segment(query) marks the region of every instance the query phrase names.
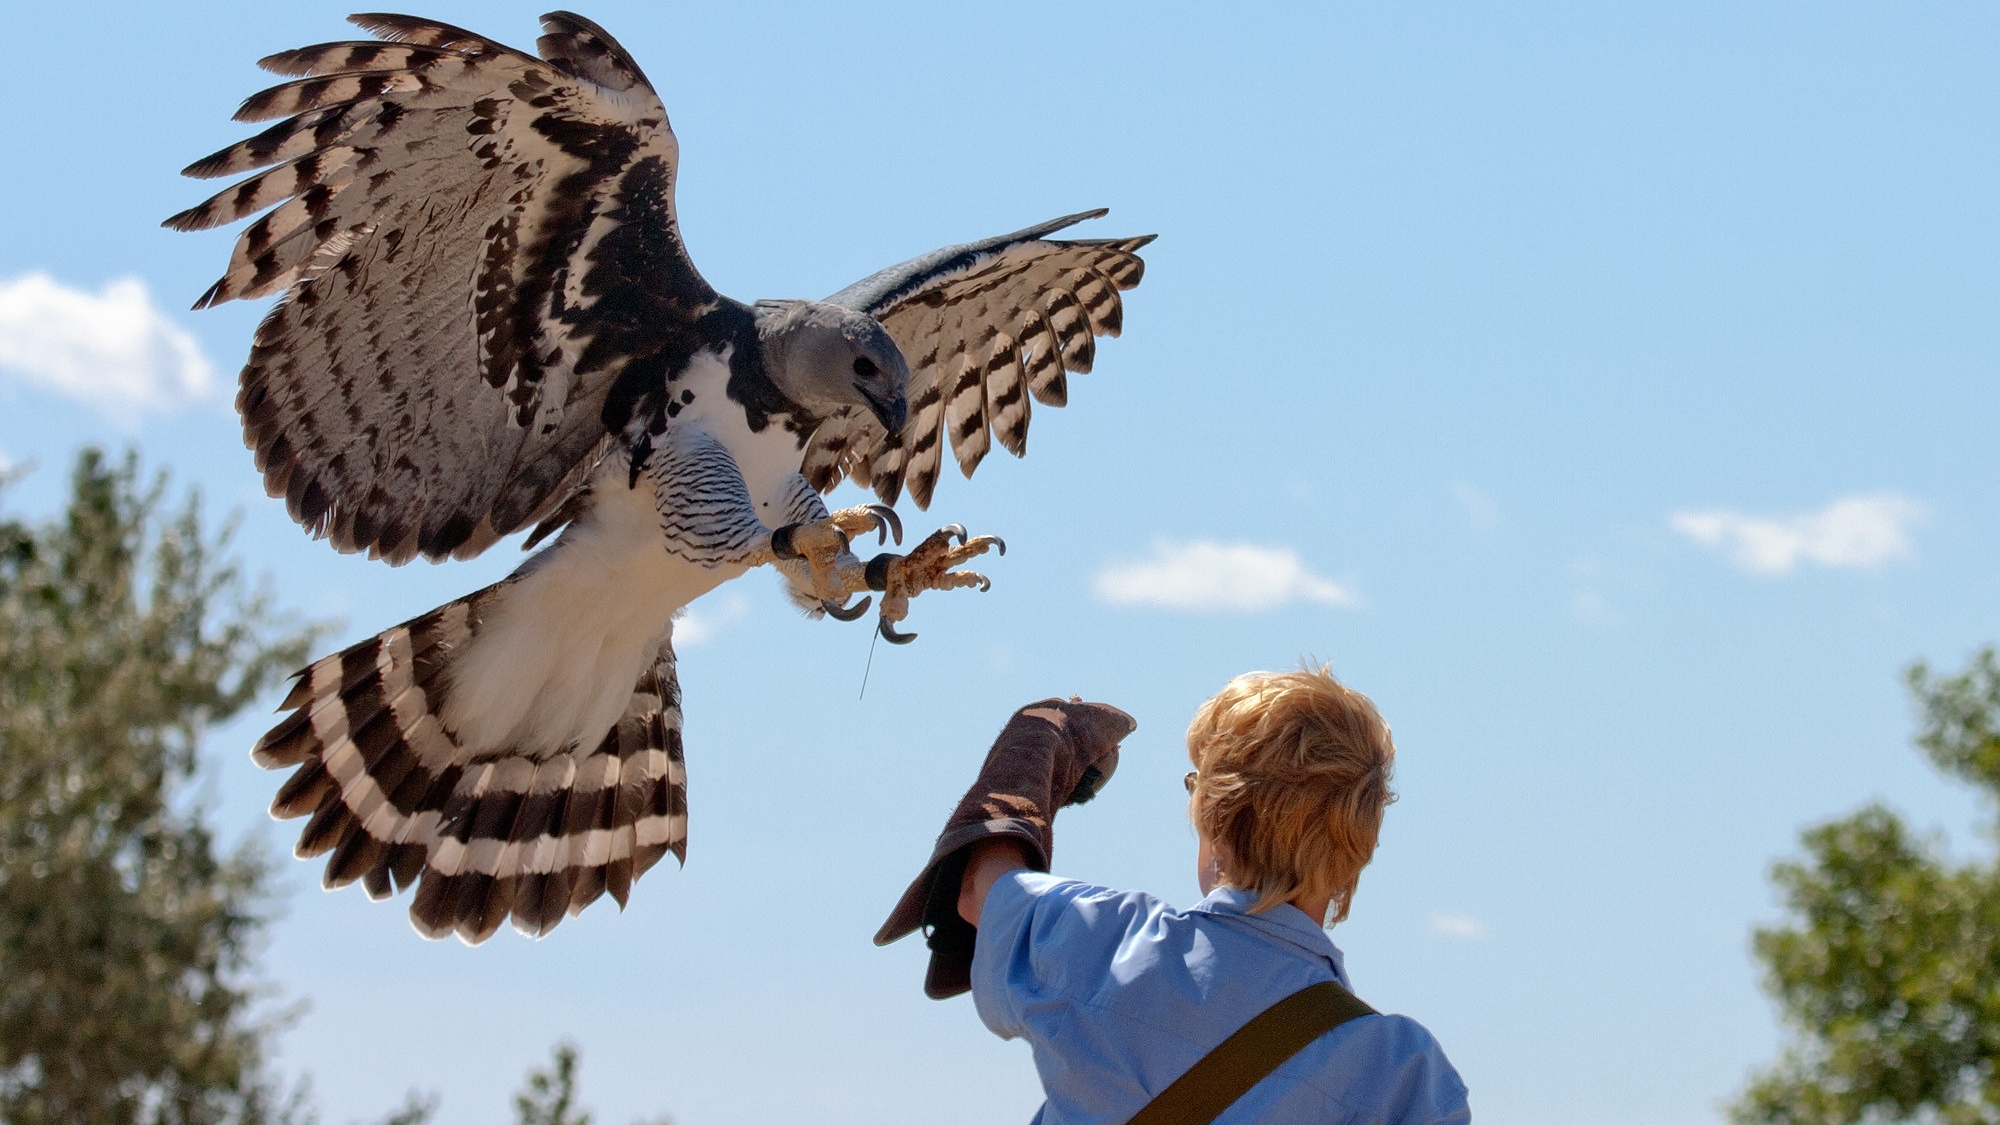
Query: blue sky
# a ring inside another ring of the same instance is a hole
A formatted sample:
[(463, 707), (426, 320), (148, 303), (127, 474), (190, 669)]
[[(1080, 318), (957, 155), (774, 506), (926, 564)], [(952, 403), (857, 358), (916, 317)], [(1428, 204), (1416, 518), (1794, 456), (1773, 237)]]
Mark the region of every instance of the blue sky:
[[(1088, 234), (1158, 233), (1145, 282), (1066, 410), (1039, 413), (1024, 462), (994, 454), (971, 483), (951, 475), (915, 526), (958, 520), (1009, 539), (991, 592), (920, 599), (912, 648), (877, 651), (866, 699), (857, 700), (867, 629), (796, 619), (766, 574), (739, 580), (696, 608), (706, 638), (683, 649), (692, 814), (688, 866), (650, 873), (623, 914), (604, 902), (537, 944), (505, 931), (480, 949), (419, 941), (395, 904), (317, 890), (318, 867), (286, 861), (287, 908), (264, 961), (283, 998), (309, 1001), (281, 1062), (312, 1077), (330, 1123), (382, 1113), (409, 1087), (440, 1091), (447, 1125), (501, 1120), (520, 1074), (562, 1036), (582, 1045), (586, 1099), (609, 1124), (669, 1111), (682, 1123), (1025, 1121), (1039, 1097), (1026, 1047), (992, 1039), (965, 1002), (921, 997), (922, 946), (868, 943), (1007, 711), (1038, 695), (1077, 692), (1123, 705), (1142, 723), (1105, 798), (1059, 821), (1059, 872), (1194, 901), (1180, 736), (1195, 706), (1232, 674), (1318, 656), (1379, 703), (1398, 735), (1400, 796), (1349, 921), (1335, 929), (1364, 998), (1431, 1026), (1466, 1077), (1482, 1122), (1704, 1123), (1781, 1041), (1748, 951), (1750, 927), (1777, 916), (1765, 873), (1805, 826), (1881, 798), (1969, 850), (1981, 810), (1910, 751), (1899, 668), (1919, 656), (1948, 667), (2000, 633), (2000, 479), (1993, 450), (2000, 353), (2000, 12), (1980, 5), (1735, 4), (1305, 7), (608, 4), (589, 9), (648, 69), (680, 136), (685, 236), (706, 277), (734, 297), (819, 296), (910, 254), (1095, 205), (1114, 210)], [(489, 582), (515, 563), (509, 544), (472, 563), (387, 569), (310, 543), (261, 492), (228, 405), (259, 307), (181, 312), (222, 269), (228, 237), (162, 232), (157, 221), (205, 196), (176, 169), (245, 133), (227, 115), (263, 82), (255, 57), (345, 34), (337, 6), (71, 4), (13, 12), (0, 156), (0, 453), (40, 466), (7, 503), (47, 512), (81, 442), (134, 443), (221, 514), (241, 509), (240, 552), (290, 606), (361, 636)], [(278, 780), (247, 761), (259, 715), (210, 737), (215, 815), (286, 850), (294, 834), (262, 814)], [(422, 11), (527, 47), (538, 7), (448, 2)]]

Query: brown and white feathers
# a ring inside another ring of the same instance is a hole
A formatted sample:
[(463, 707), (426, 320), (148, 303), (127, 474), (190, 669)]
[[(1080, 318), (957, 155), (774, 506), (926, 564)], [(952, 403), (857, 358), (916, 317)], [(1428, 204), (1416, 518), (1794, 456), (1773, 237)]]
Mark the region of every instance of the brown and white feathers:
[(1008, 235), (938, 250), (880, 272), (826, 299), (876, 316), (902, 348), (911, 369), (908, 421), (900, 434), (891, 435), (862, 411), (848, 409), (827, 420), (816, 433), (803, 470), (815, 487), (827, 492), (847, 476), (893, 505), (905, 484), (919, 508), (929, 508), (947, 438), (962, 473), (969, 478), (995, 439), (1016, 458), (1024, 455), (1032, 401), (1056, 408), (1067, 403), (1067, 374), (1090, 372), (1095, 356), (1094, 336), (1118, 336), (1122, 328), (1121, 292), (1139, 285), (1145, 266), (1137, 251), (1156, 237), (1060, 241), (1043, 236), (1108, 212), (1100, 209), (1055, 219)]
[(306, 668), (281, 708), (292, 713), (255, 744), (253, 759), (266, 768), (296, 767), (273, 801), (272, 814), (281, 819), (310, 816), (294, 851), (302, 859), (330, 853), (322, 880), (328, 890), (360, 880), (371, 898), (381, 899), (418, 882), (409, 917), (420, 933), (433, 939), (455, 933), (470, 944), (482, 941), (510, 917), (521, 932), (539, 937), (607, 892), (623, 907), (633, 881), (668, 853), (685, 859), (686, 795), (679, 691), (671, 642), (663, 640), (652, 663), (634, 684), (625, 713), (599, 742), (540, 759), (524, 753), (468, 755), (443, 720), (442, 698), (454, 655), (475, 640), (484, 611), (506, 582), (413, 619)]
[[(536, 56), (437, 21), (385, 14), (352, 17), (379, 40), (331, 43), (270, 56), (261, 65), (292, 80), (247, 99), (237, 118), (278, 123), (188, 167), (191, 177), (247, 176), (166, 225), (194, 231), (252, 218), (202, 305), (277, 295), (241, 374), (237, 406), (266, 486), (312, 534), (392, 563), (469, 557), (537, 521), (560, 536), (508, 579), (313, 664), (284, 705), (290, 714), (256, 746), (260, 765), (293, 769), (272, 807), (278, 817), (308, 816), (297, 854), (326, 857), (329, 888), (359, 880), (375, 898), (418, 883), (410, 914), (420, 933), (482, 941), (505, 919), (538, 936), (607, 890), (622, 904), (633, 880), (666, 853), (683, 855), (687, 805), (670, 619), (681, 606), (739, 573), (773, 527), (826, 516), (817, 495), (849, 476), (893, 502), (905, 483), (920, 506), (930, 501), (947, 441), (968, 476), (994, 440), (1020, 456), (1033, 403), (1063, 405), (1066, 373), (1090, 370), (1095, 336), (1119, 333), (1122, 291), (1139, 283), (1145, 238), (1063, 241), (1045, 238), (1101, 210), (925, 255), (871, 276), (825, 302), (892, 343), (896, 361), (791, 379), (793, 358), (839, 352), (768, 344), (758, 308), (717, 295), (688, 260), (675, 219), (678, 146), (658, 97), (627, 52), (588, 19), (559, 11), (544, 17)], [(808, 404), (796, 388), (831, 385), (845, 396)]]
[(274, 208), (242, 231), (225, 274), (196, 305), (284, 294), (258, 331), (236, 402), (269, 492), (284, 496), (294, 518), (341, 549), (389, 559), (468, 557), (540, 516), (581, 480), (607, 431), (603, 410), (616, 379), (654, 362), (685, 360), (687, 330), (717, 299), (684, 254), (672, 209), (678, 150), (663, 107), (635, 63), (593, 23), (563, 12), (545, 17), (540, 59), (449, 25), (389, 14), (353, 17), (387, 42), (334, 43), (271, 55), (261, 66), (300, 78), (248, 98), (236, 118), (285, 121), (191, 165), (186, 174), (207, 178), (265, 169), (165, 222), (176, 230), (203, 230)]

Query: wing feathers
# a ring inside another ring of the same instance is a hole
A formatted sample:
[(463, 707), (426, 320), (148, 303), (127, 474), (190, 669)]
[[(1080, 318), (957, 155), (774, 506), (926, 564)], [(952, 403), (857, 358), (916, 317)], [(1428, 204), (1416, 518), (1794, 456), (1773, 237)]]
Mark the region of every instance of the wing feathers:
[(650, 85), (634, 59), (600, 27), (588, 19), (567, 11), (557, 11), (541, 17), (545, 33), (538, 41), (538, 50), (543, 59), (608, 89), (623, 91)]
[(716, 297), (685, 258), (671, 204), (677, 148), (657, 98), (628, 54), (595, 24), (559, 12), (545, 19), (545, 61), (444, 23), (377, 13), (353, 18), (384, 41), (327, 43), (267, 57), (266, 68), (295, 78), (245, 100), (241, 120), (285, 119), (188, 167), (190, 176), (250, 175), (166, 223), (192, 231), (247, 219), (224, 274), (196, 305), (283, 294), (258, 331), (237, 400), (268, 491), (285, 498), (293, 518), (340, 549), (389, 559), (467, 557), (559, 506), (606, 439), (602, 407), (627, 358), (673, 351)]
[(1037, 309), (1029, 309), (1024, 316), (1026, 331), (1021, 341), (1024, 354), (1024, 367), (1030, 391), (1035, 400), (1052, 407), (1061, 407), (1067, 404), (1066, 374), (1060, 359), (1060, 346), (1054, 331)]
[(312, 77), (281, 84), (252, 95), (241, 104), (232, 119), (241, 122), (250, 123), (295, 115), (326, 106), (378, 98), (393, 94), (418, 92), (430, 88), (419, 71), (387, 71)]
[(295, 77), (318, 77), (334, 74), (416, 70), (450, 56), (450, 52), (434, 47), (409, 43), (402, 44), (379, 41), (344, 41), (321, 44), (277, 53), (259, 60), (257, 65), (268, 72)]
[(969, 477), (990, 447), (988, 421), (985, 411), (984, 363), (976, 362), (972, 354), (960, 350), (942, 372), (946, 403), (944, 415), (945, 428), (951, 439), (953, 451), (963, 473)]
[(455, 51), (516, 53), (498, 44), (458, 27), (417, 17), (386, 13), (361, 13), (348, 16), (349, 22), (388, 41), (400, 43), (409, 43)]
[(1016, 456), (1024, 455), (1033, 401), (1058, 408), (1068, 401), (1067, 373), (1088, 373), (1095, 361), (1095, 336), (1116, 336), (1122, 329), (1122, 292), (1136, 286), (1144, 274), (1138, 252), (1154, 238), (1060, 241), (1043, 236), (1104, 211), (1062, 217), (1008, 236), (934, 252), (872, 276), (829, 299), (876, 315), (899, 343), (911, 365), (910, 408), (904, 431), (892, 437), (856, 410), (837, 415), (816, 433), (807, 454), (808, 480), (825, 490), (849, 476), (892, 504), (905, 486), (920, 507), (928, 506), (947, 444), (968, 478), (995, 442)]
[(943, 248), (877, 272), (827, 298), (828, 302), (864, 311), (880, 319), (892, 310), (904, 307), (936, 287), (943, 280), (960, 276), (1010, 248), (1033, 242), (1072, 225), (1108, 214), (1108, 208), (1099, 208), (1050, 220), (1013, 233), (973, 243)]
[(1091, 322), (1075, 296), (1064, 288), (1050, 289), (1044, 296), (1042, 310), (1044, 317), (1058, 338), (1062, 364), (1071, 373), (1085, 374), (1090, 371), (1094, 363), (1095, 348)]
[[(302, 155), (341, 139), (361, 114), (354, 105), (328, 107), (281, 122), (246, 140), (227, 147), (188, 166), (181, 174), (194, 178), (214, 178), (248, 171)], [(179, 216), (167, 220), (167, 225), (174, 227)]]
[(1014, 457), (1025, 456), (1027, 429), (1030, 417), (1030, 401), (1024, 385), (1024, 375), (1017, 341), (1010, 335), (1000, 332), (993, 341), (986, 359), (982, 390), (986, 400), (986, 414), (996, 440)]
[[(361, 151), (345, 147), (328, 147), (305, 153), (275, 168), (239, 182), (198, 205), (169, 218), (163, 225), (182, 231), (202, 230), (237, 221), (295, 196), (301, 196), (317, 185), (342, 182), (352, 178), (352, 170), (362, 157)], [(260, 235), (260, 241), (269, 242), (269, 233)]]

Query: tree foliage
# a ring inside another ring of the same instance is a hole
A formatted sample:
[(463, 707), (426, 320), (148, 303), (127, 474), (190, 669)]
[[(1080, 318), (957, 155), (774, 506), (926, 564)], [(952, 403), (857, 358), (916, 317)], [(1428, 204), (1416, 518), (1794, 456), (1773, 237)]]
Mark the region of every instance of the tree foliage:
[(142, 486), (133, 456), (115, 464), (89, 449), (75, 463), (67, 510), (46, 524), (0, 521), (0, 1119), (14, 1125), (188, 1125), (261, 1119), (277, 1109), (261, 1077), (263, 1027), (250, 1018), (254, 994), (247, 977), (266, 902), (267, 869), (256, 849), (222, 850), (189, 793), (201, 731), (234, 715), (305, 656), (311, 633), (280, 618), (224, 555), (228, 534), (205, 535), (195, 497), (168, 511), (163, 476)]
[[(226, 551), (229, 534), (204, 535), (197, 496), (169, 511), (163, 474), (142, 486), (134, 456), (114, 465), (93, 448), (78, 457), (64, 514), (40, 525), (0, 517), (0, 1124), (13, 1125), (318, 1125), (305, 1081), (283, 1096), (265, 1064), (272, 1023), (253, 1019), (252, 962), (268, 915), (270, 870), (252, 842), (224, 854), (188, 789), (197, 772), (199, 739), (207, 728), (238, 713), (280, 676), (303, 663), (315, 634), (276, 614), (267, 595), (250, 590)], [(515, 1104), (520, 1125), (590, 1125), (577, 1103), (578, 1051), (561, 1042), (549, 1068), (531, 1070)], [(439, 1108), (436, 1096), (413, 1092), (377, 1125), (424, 1125)]]
[[(593, 1118), (590, 1112), (578, 1106), (579, 1053), (575, 1045), (567, 1041), (559, 1041), (554, 1048), (550, 1067), (531, 1069), (525, 1079), (525, 1086), (515, 1097), (516, 1125), (591, 1125)], [(647, 1121), (634, 1122), (634, 1125), (673, 1125), (673, 1118), (662, 1115)]]
[[(1756, 1078), (1730, 1112), (1735, 1122), (1799, 1125), (1926, 1121), (1957, 1125), (2000, 1125), (2000, 860), (1956, 864), (1944, 855), (1940, 839), (1914, 834), (1896, 813), (1876, 803), (1850, 816), (1805, 833), (1806, 860), (1778, 863), (1773, 873), (1792, 916), (1785, 925), (1756, 932), (1754, 949), (1766, 968), (1768, 986), (1797, 1037), (1772, 1069)], [(1939, 677), (1919, 663), (1906, 676), (1921, 717), (1916, 743), (1938, 768), (2000, 800), (2000, 658), (1988, 647), (1961, 674)]]
[(530, 1071), (526, 1079), (526, 1087), (514, 1097), (517, 1125), (591, 1125), (591, 1114), (577, 1107), (577, 1073), (578, 1051), (572, 1043), (564, 1041), (555, 1045), (552, 1066), (546, 1069), (538, 1068)]

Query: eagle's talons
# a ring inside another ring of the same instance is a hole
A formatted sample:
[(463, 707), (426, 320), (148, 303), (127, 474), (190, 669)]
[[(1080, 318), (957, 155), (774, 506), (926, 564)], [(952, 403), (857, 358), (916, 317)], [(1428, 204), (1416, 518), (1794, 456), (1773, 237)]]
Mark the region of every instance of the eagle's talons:
[(1004, 544), (994, 536), (972, 536), (960, 525), (953, 524), (932, 533), (907, 555), (879, 554), (864, 569), (867, 587), (884, 593), (881, 609), (881, 636), (893, 643), (906, 643), (916, 635), (899, 632), (893, 627), (907, 615), (909, 600), (924, 591), (969, 588), (990, 591), (992, 581), (981, 573), (952, 569), (992, 549), (1004, 549)]
[(986, 581), (983, 576), (967, 571), (954, 571), (956, 567), (1003, 544), (993, 536), (970, 536), (961, 525), (950, 525), (933, 533), (904, 556), (880, 555), (868, 565), (869, 587), (911, 597), (926, 590), (960, 588), (981, 584)]
[(916, 632), (905, 633), (898, 630), (895, 625), (907, 616), (910, 604), (910, 595), (900, 592), (888, 592), (883, 596), (878, 622), (878, 633), (884, 639), (895, 645), (907, 645), (917, 638)]
[(876, 529), (878, 533), (878, 545), (884, 545), (893, 535), (894, 544), (901, 546), (903, 539), (903, 529), (898, 515), (893, 508), (880, 504), (872, 503), (864, 506), (876, 516)]
[[(974, 541), (962, 524), (953, 523), (941, 529), (937, 534), (945, 536), (950, 539), (956, 539), (961, 546), (968, 546)], [(986, 535), (977, 537), (977, 541), (984, 545), (964, 557), (980, 553), (989, 548), (996, 550), (1002, 557), (1008, 552), (1004, 540), (997, 536)]]
[(851, 606), (843, 606), (831, 599), (821, 598), (821, 608), (829, 616), (844, 622), (851, 622), (862, 616), (871, 606), (873, 599), (872, 595), (863, 597), (861, 601)]
[(817, 568), (829, 566), (841, 555), (849, 551), (853, 539), (871, 532), (878, 534), (878, 542), (886, 543), (892, 534), (900, 546), (902, 531), (900, 520), (892, 509), (878, 503), (835, 511), (822, 519), (786, 525), (771, 533), (771, 547), (774, 555), (783, 560), (807, 560)]
[(900, 519), (893, 510), (884, 505), (871, 503), (833, 512), (818, 524), (833, 528), (849, 540), (874, 532), (878, 535), (878, 543), (886, 542), (892, 530), (900, 544), (901, 530)]
[(883, 505), (872, 504), (839, 510), (821, 519), (785, 525), (770, 533), (770, 553), (781, 562), (805, 562), (811, 577), (811, 595), (821, 600), (824, 611), (839, 620), (852, 620), (867, 608), (840, 609), (852, 594), (866, 588), (860, 569), (850, 555), (852, 539), (874, 531), (885, 544), (893, 534), (900, 545), (902, 528), (895, 511)]

